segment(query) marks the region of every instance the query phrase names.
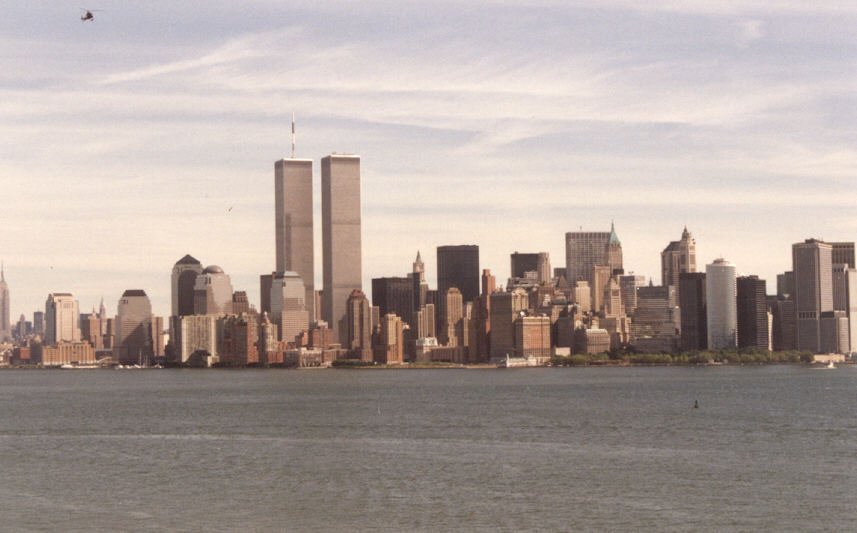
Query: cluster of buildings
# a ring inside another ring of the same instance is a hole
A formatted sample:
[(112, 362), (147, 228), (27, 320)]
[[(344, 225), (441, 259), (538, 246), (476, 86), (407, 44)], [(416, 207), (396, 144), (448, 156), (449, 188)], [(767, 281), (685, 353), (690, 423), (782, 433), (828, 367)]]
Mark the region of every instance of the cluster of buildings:
[(776, 296), (767, 296), (766, 281), (754, 275), (738, 276), (735, 266), (721, 257), (697, 270), (696, 243), (687, 228), (661, 252), (661, 285), (624, 269), (621, 241), (615, 230), (566, 232), (564, 265), (553, 269), (548, 252), (511, 253), (509, 279), (500, 284), (489, 268), (481, 268), (478, 245), (451, 245), (436, 247), (437, 287), (429, 288), (420, 251), (407, 273), (371, 279), (371, 302), (362, 285), (360, 157), (352, 154), (332, 154), (321, 159), (322, 289), (315, 288), (313, 160), (290, 157), (274, 163), (276, 269), (260, 275), (260, 303), (252, 306), (245, 291), (236, 291), (224, 270), (186, 255), (174, 264), (171, 277), (171, 315), (166, 319), (153, 315), (149, 298), (143, 290), (127, 289), (118, 300), (116, 316), (108, 317), (102, 300), (100, 310), (80, 315), (77, 301), (69, 293), (52, 293), (30, 323), (23, 315), (14, 328), (9, 321), (9, 296), (4, 270), (0, 266), (0, 340), (16, 340), (14, 348), (5, 352), (7, 362), (50, 366), (108, 361), (121, 365), (326, 366), (340, 359), (383, 364), (445, 362), (468, 364), (523, 359), (537, 365), (548, 362), (552, 356), (624, 351), (669, 353), (735, 349), (790, 350), (846, 354), (857, 350), (857, 276), (854, 243), (808, 240), (792, 245), (792, 269), (776, 277)]

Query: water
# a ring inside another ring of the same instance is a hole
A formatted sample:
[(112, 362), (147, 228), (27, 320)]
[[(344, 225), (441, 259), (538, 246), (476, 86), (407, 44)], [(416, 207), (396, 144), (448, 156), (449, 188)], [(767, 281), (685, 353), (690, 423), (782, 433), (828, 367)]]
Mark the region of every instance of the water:
[(857, 415), (854, 410), (857, 367), (825, 371), (796, 366), (702, 368), (583, 368), (507, 370), (445, 370), (33, 371), (0, 371), (0, 495), (3, 530), (117, 531), (122, 530), (219, 531), (464, 530), (852, 530), (857, 516), (853, 497), (857, 484)]

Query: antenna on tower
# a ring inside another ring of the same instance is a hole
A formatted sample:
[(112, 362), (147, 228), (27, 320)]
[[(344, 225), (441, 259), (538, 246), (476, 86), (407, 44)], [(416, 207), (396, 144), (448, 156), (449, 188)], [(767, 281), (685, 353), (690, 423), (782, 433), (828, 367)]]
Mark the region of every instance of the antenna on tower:
[(291, 158), (294, 159), (295, 157), (295, 146), (296, 142), (295, 125), (295, 115), (293, 111), (292, 115), (291, 128)]

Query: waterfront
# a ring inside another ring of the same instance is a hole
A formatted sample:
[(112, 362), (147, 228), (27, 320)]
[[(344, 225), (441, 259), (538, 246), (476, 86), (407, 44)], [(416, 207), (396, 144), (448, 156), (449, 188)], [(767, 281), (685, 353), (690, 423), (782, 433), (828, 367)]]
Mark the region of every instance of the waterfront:
[(857, 515), (850, 495), (857, 484), (857, 417), (854, 413), (857, 368), (851, 366), (830, 370), (793, 366), (528, 369), (524, 370), (306, 371), (249, 370), (231, 371), (0, 371), (0, 462), (4, 528), (15, 530), (392, 530), (713, 530), (850, 529)]

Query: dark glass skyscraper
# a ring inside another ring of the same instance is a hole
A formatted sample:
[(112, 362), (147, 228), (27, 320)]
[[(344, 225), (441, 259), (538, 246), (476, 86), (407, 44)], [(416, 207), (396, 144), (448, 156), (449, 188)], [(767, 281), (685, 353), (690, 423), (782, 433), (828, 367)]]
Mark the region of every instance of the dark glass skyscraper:
[(766, 282), (756, 275), (738, 277), (736, 282), (737, 304), (738, 338), (738, 348), (755, 348), (767, 350), (769, 346), (766, 288)]
[(471, 302), (479, 295), (480, 283), (479, 256), (479, 247), (475, 245), (450, 245), (437, 247), (437, 293), (444, 296), (448, 288), (455, 287), (461, 291), (464, 302)]
[(707, 346), (706, 284), (704, 272), (681, 272), (679, 276), (679, 302), (681, 318), (681, 350), (688, 351), (705, 350)]

